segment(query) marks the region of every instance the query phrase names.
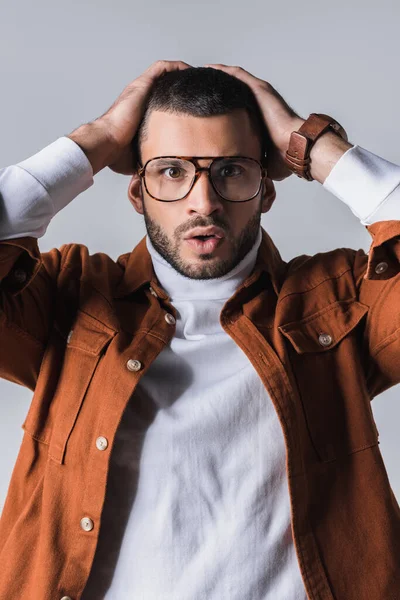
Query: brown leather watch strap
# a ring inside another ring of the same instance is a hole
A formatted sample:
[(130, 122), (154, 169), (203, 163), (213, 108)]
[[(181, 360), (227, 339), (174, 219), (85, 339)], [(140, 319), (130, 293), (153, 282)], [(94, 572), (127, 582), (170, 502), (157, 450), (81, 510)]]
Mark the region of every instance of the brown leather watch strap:
[(313, 145), (318, 138), (328, 131), (331, 131), (339, 135), (347, 141), (348, 140), (347, 133), (337, 121), (328, 115), (313, 112), (297, 131), (292, 132), (290, 139), (289, 146), (285, 158), (286, 163), (291, 170), (299, 177), (312, 181), (313, 179), (310, 172), (310, 152)]

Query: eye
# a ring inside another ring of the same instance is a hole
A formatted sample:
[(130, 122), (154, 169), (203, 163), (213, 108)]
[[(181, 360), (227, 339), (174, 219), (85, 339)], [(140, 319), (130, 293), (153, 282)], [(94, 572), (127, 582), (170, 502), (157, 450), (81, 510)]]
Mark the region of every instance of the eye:
[[(166, 171), (168, 171), (171, 178), (171, 179), (175, 179), (179, 178), (180, 172), (183, 170), (178, 167), (174, 166), (175, 167), (169, 167), (162, 169), (159, 170), (160, 174), (165, 174)], [(174, 174), (175, 172), (175, 176)]]
[(237, 176), (241, 174), (243, 174), (242, 173), (244, 169), (239, 165), (235, 164), (230, 164), (225, 165), (220, 169), (219, 174), (220, 176), (225, 177)]

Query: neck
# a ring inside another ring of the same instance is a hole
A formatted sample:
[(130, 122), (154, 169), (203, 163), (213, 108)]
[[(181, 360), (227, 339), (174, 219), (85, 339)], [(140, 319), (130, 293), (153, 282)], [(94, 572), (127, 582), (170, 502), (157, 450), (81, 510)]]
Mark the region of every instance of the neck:
[(195, 279), (187, 277), (178, 272), (167, 260), (162, 257), (154, 247), (148, 235), (146, 237), (146, 245), (152, 259), (154, 271), (161, 286), (170, 297), (171, 301), (181, 299), (211, 299), (209, 300), (229, 299), (245, 279), (249, 276), (253, 269), (256, 261), (258, 251), (262, 238), (262, 231), (260, 226), (255, 243), (251, 249), (241, 261), (230, 271), (221, 277), (210, 279)]

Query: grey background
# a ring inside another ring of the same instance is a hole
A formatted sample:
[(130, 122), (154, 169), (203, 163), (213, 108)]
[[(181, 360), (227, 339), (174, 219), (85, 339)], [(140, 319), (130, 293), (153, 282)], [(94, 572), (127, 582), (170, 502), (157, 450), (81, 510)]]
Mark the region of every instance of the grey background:
[[(157, 59), (182, 60), (194, 66), (215, 63), (241, 66), (260, 78), (268, 80), (304, 119), (312, 112), (332, 114), (347, 130), (351, 141), (399, 165), (399, 140), (400, 128), (398, 114), (400, 87), (398, 74), (400, 3), (393, 1), (343, 0), (296, 2), (236, 1), (192, 3), (178, 0), (144, 2), (73, 0), (68, 2), (11, 0), (2, 3), (0, 47), (0, 113), (1, 129), (0, 166), (6, 166), (21, 161), (56, 139), (104, 112), (127, 84)], [(316, 182), (309, 183), (294, 177), (276, 184), (277, 198), (270, 212), (263, 216), (262, 225), (270, 234), (286, 260), (300, 254), (312, 254), (338, 247), (369, 248), (371, 236), (346, 206)], [(104, 251), (114, 258), (132, 249), (145, 234), (143, 218), (134, 211), (127, 198), (128, 178), (106, 169), (95, 176), (95, 184), (56, 216), (39, 242), (42, 252), (72, 241), (86, 244), (91, 252)], [(12, 471), (22, 437), (21, 429), (32, 395), (28, 390), (1, 379), (0, 458), (0, 510), (3, 505)], [(380, 434), (380, 446), (395, 495), (400, 499), (400, 471), (396, 457), (399, 453), (398, 426), (400, 419), (399, 390), (397, 386), (374, 399), (372, 408)]]

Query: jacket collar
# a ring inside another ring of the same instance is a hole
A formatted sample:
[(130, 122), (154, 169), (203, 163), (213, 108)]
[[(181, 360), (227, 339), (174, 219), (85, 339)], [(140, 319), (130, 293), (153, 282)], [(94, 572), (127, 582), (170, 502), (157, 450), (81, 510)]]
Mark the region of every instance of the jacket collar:
[[(134, 249), (129, 253), (123, 254), (117, 259), (117, 263), (124, 271), (122, 278), (117, 285), (113, 298), (122, 298), (135, 292), (144, 285), (150, 285), (157, 293), (159, 297), (165, 300), (169, 300), (169, 297), (159, 284), (154, 271), (151, 257), (146, 246), (146, 239), (144, 236)], [(256, 281), (260, 277), (261, 273), (265, 272), (269, 275), (276, 294), (279, 295), (284, 276), (286, 263), (282, 259), (278, 250), (271, 238), (261, 226), (262, 232), (262, 239), (253, 271), (243, 283), (241, 287), (248, 287)]]

